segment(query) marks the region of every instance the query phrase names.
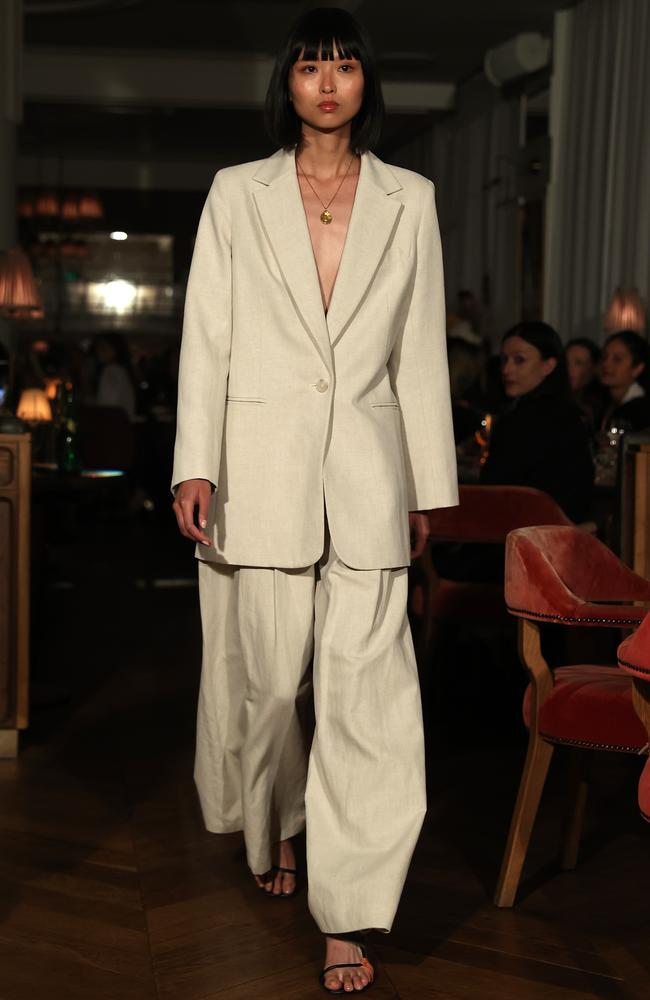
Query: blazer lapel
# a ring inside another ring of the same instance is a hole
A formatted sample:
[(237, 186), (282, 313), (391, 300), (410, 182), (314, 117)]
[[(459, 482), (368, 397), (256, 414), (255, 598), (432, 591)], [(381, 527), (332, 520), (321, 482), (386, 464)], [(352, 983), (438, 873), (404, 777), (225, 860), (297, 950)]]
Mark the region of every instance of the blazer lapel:
[(294, 154), (279, 150), (265, 161), (254, 176), (258, 189), (253, 193), (263, 227), (298, 314), (307, 333), (313, 341), (328, 369), (332, 370), (331, 344), (323, 305), (315, 260), (296, 173)]
[(391, 170), (373, 154), (369, 152), (362, 155), (359, 179), (345, 243), (327, 315), (327, 323), (332, 347), (340, 338), (354, 317), (366, 295), (386, 249), (387, 245), (397, 226), (403, 207), (402, 202), (386, 196), (402, 189), (401, 185)]

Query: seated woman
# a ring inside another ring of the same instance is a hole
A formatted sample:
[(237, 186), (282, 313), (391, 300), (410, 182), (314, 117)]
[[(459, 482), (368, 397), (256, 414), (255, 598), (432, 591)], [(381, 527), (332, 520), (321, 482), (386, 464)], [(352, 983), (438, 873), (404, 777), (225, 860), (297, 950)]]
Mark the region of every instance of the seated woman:
[(489, 484), (530, 486), (543, 490), (554, 498), (572, 520), (578, 522), (586, 519), (591, 504), (594, 472), (587, 428), (576, 403), (571, 399), (562, 344), (556, 330), (540, 320), (519, 323), (504, 335), (501, 350), (501, 374), (505, 393), (509, 402), (493, 428), (488, 458), (481, 472), (481, 482)]
[(602, 353), (600, 372), (600, 381), (607, 393), (607, 405), (600, 424), (602, 431), (614, 425), (631, 430), (642, 430), (650, 427), (650, 400), (646, 392), (648, 372), (650, 368), (650, 351), (646, 340), (635, 332), (626, 330), (612, 334), (605, 343)]
[(571, 391), (575, 401), (587, 421), (589, 428), (592, 432), (598, 428), (607, 402), (606, 391), (598, 380), (598, 369), (601, 351), (595, 342), (585, 337), (577, 337), (568, 342), (565, 348), (566, 367)]

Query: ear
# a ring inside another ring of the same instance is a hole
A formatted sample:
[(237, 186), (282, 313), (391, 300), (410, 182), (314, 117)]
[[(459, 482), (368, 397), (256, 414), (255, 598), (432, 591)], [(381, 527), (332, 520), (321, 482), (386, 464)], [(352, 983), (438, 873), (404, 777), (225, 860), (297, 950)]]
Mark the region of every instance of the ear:
[(543, 361), (542, 368), (545, 378), (553, 372), (557, 366), (558, 360), (552, 357)]
[(641, 374), (642, 374), (646, 367), (644, 362), (641, 362), (635, 366), (632, 370), (632, 374), (635, 382)]

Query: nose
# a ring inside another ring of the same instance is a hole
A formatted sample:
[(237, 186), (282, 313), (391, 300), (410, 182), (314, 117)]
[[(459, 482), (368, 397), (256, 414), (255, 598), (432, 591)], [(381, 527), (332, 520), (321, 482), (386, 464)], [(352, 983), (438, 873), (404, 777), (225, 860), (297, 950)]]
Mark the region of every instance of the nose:
[(323, 70), (321, 78), (321, 92), (329, 94), (335, 92), (333, 72), (333, 67), (330, 62)]

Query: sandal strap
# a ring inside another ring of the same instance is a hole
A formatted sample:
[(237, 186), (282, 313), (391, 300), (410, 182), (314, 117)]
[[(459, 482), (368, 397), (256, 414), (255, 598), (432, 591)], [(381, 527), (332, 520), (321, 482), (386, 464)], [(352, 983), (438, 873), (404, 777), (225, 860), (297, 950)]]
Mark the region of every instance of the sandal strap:
[(334, 969), (341, 968), (354, 968), (363, 967), (363, 962), (357, 963), (342, 963), (331, 965), (325, 968), (322, 972), (322, 976), (325, 976), (329, 972)]
[(338, 968), (364, 968), (368, 974), (371, 982), (374, 981), (374, 968), (368, 959), (364, 955), (361, 961), (357, 963), (342, 963), (331, 965), (325, 968), (322, 973), (323, 977), (332, 970)]
[(272, 865), (271, 871), (281, 872), (290, 874), (297, 875), (297, 870), (295, 869), (280, 866), (276, 865)]

